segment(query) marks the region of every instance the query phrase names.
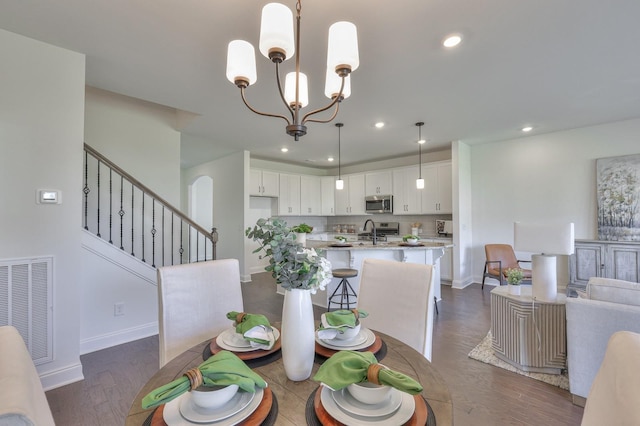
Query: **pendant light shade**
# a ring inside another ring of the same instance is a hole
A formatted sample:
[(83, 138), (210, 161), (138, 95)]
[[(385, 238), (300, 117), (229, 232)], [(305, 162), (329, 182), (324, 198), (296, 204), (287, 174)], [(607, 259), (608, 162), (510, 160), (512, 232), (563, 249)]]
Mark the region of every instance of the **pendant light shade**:
[(417, 125), (419, 129), (419, 136), (418, 140), (419, 152), (419, 161), (418, 165), (419, 171), (419, 177), (416, 181), (416, 188), (419, 189), (424, 189), (425, 185), (425, 182), (421, 175), (421, 147), (424, 142), (425, 144), (425, 140), (422, 139), (421, 134), (421, 128), (424, 124), (424, 122), (419, 122), (415, 124)]
[(259, 47), (260, 51), (267, 59), (272, 59), (274, 51), (284, 55), (283, 61), (293, 56), (295, 52), (294, 36), (293, 15), (290, 9), (284, 5), (279, 3), (269, 3), (263, 7), (262, 12)]
[(253, 46), (249, 43), (243, 40), (234, 40), (228, 44), (226, 77), (229, 81), (237, 85), (244, 81), (245, 87), (255, 83), (257, 79), (255, 56), (255, 51)]
[(328, 69), (338, 72), (340, 70), (345, 69), (347, 74), (357, 69), (359, 65), (359, 57), (357, 39), (357, 27), (352, 23), (344, 21), (340, 21), (331, 25), (329, 29), (327, 65)]
[[(286, 75), (285, 82), (285, 99), (290, 106), (296, 106), (296, 72), (291, 72)], [(307, 106), (309, 102), (308, 96), (308, 92), (307, 77), (304, 73), (299, 73), (299, 98), (300, 108)]]
[[(337, 75), (333, 69), (327, 69), (326, 73), (325, 88), (325, 94), (329, 99), (333, 99), (339, 95), (342, 84), (342, 78)], [(344, 80), (344, 87), (342, 91), (342, 100), (348, 98), (351, 94), (350, 74)]]
[(336, 181), (336, 190), (343, 190), (344, 188), (344, 182), (341, 177), (341, 127), (345, 126), (344, 125), (343, 123), (336, 123), (335, 125), (338, 129), (338, 140), (339, 144), (338, 155), (338, 159), (339, 175), (337, 180)]

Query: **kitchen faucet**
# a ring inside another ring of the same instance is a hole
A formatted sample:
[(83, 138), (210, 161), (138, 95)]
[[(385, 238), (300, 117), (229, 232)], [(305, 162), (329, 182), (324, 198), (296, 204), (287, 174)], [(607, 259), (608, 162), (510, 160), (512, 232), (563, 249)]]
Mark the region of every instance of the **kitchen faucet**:
[(363, 229), (363, 231), (366, 231), (367, 223), (370, 222), (371, 222), (372, 228), (372, 244), (375, 245), (377, 244), (377, 237), (375, 224), (373, 220), (371, 219), (367, 219), (364, 224)]

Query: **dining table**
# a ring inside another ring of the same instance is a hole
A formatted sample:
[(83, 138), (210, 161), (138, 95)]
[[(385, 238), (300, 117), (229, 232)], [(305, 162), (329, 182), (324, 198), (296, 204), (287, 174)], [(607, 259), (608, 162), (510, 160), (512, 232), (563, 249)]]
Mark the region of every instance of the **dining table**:
[[(342, 424), (329, 417), (323, 417), (314, 412), (314, 399), (317, 406), (321, 390), (318, 382), (314, 381), (313, 377), (320, 366), (334, 351), (316, 343), (316, 353), (311, 377), (301, 381), (292, 381), (287, 378), (279, 348), (261, 357), (255, 356), (245, 362), (267, 382), (269, 394), (273, 401), (269, 408), (269, 412), (261, 422), (257, 423), (247, 421), (239, 424), (270, 426), (268, 425), (298, 426), (303, 425), (316, 426), (337, 425)], [(423, 386), (423, 391), (416, 397), (424, 400), (427, 411), (418, 423), (407, 422), (406, 424), (435, 425), (453, 425), (453, 406), (450, 392), (446, 383), (431, 362), (416, 350), (391, 336), (372, 330), (377, 339), (370, 349), (382, 365), (412, 377)], [(211, 339), (196, 345), (177, 356), (157, 371), (139, 391), (132, 404), (126, 418), (125, 426), (165, 426), (160, 410), (163, 406), (143, 410), (142, 398), (153, 390), (170, 382), (181, 376), (190, 369), (198, 366), (206, 358), (221, 349), (216, 344), (215, 335)], [(274, 323), (275, 328), (279, 328), (279, 323)]]

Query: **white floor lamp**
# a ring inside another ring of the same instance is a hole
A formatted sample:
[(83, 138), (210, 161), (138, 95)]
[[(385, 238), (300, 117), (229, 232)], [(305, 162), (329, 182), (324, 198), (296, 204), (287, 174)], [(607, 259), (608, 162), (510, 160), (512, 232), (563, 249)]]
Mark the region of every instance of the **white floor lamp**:
[(527, 224), (529, 223), (514, 222), (514, 250), (533, 253), (541, 253), (532, 255), (532, 295), (535, 300), (542, 301), (555, 301), (557, 297), (557, 270), (556, 255), (571, 255), (574, 251), (574, 223)]

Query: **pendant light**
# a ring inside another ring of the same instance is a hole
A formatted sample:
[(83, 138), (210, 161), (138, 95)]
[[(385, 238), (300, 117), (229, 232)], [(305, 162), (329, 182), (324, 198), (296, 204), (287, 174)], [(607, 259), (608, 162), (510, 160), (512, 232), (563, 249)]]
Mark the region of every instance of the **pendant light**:
[(339, 145), (338, 158), (339, 176), (337, 180), (336, 181), (336, 190), (343, 190), (344, 186), (344, 182), (341, 177), (341, 128), (345, 125), (342, 123), (336, 123), (335, 125), (338, 129), (338, 139)]
[(421, 175), (421, 146), (426, 142), (421, 136), (421, 128), (424, 124), (424, 122), (418, 122), (414, 125), (418, 126), (419, 130), (419, 137), (418, 141), (419, 151), (419, 162), (418, 166), (419, 170), (419, 177), (416, 181), (416, 188), (419, 189), (424, 189), (424, 184), (425, 186), (424, 180)]

